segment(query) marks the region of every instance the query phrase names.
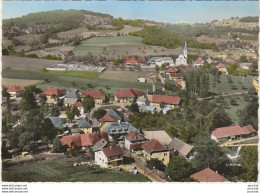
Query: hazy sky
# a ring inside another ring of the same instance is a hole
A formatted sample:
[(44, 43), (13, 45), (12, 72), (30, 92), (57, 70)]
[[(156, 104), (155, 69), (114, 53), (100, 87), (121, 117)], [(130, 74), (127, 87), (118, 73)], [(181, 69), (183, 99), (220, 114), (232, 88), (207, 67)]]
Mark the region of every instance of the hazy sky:
[(125, 19), (144, 19), (172, 23), (184, 23), (209, 22), (216, 19), (220, 20), (232, 17), (257, 16), (259, 15), (258, 2), (254, 1), (177, 1), (44, 1), (4, 1), (2, 5), (2, 13), (4, 19), (18, 17), (34, 12), (53, 10), (62, 9), (66, 10), (71, 9), (83, 9), (96, 12), (107, 13), (115, 17), (121, 17)]

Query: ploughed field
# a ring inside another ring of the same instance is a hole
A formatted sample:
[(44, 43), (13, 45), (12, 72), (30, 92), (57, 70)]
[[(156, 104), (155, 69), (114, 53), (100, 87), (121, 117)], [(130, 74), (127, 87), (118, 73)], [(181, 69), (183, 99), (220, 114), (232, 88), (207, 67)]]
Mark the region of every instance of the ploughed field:
[(26, 87), (27, 86), (36, 84), (40, 83), (40, 80), (33, 80), (19, 79), (15, 79), (3, 78), (2, 81), (2, 85), (6, 86), (7, 87), (11, 87), (13, 85), (18, 85), (22, 87)]
[(148, 182), (149, 180), (141, 174), (136, 175), (131, 173), (100, 168), (99, 166), (91, 166), (83, 165), (74, 167), (73, 165), (63, 162), (52, 161), (54, 162), (40, 162), (24, 165), (15, 166), (8, 168), (3, 168), (2, 175), (2, 181), (8, 182)]

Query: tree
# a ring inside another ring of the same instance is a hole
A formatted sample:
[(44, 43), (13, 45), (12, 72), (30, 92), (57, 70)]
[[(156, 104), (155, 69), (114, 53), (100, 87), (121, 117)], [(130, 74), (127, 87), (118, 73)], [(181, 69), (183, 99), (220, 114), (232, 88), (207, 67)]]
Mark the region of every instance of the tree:
[(42, 138), (41, 139), (46, 141), (51, 140), (59, 133), (59, 129), (54, 127), (54, 126), (51, 120), (47, 118), (48, 119), (45, 119), (41, 129), (41, 134)]
[(257, 168), (258, 162), (258, 153), (257, 146), (249, 146), (245, 147), (242, 147), (241, 151), (240, 152), (241, 155), (238, 160), (242, 165), (243, 172), (241, 173), (240, 177), (246, 181), (249, 182), (255, 182), (257, 181), (258, 173), (258, 166)]
[(19, 108), (23, 111), (26, 111), (31, 110), (37, 107), (36, 99), (35, 98), (33, 92), (29, 89), (25, 89), (24, 95), (23, 95), (21, 100), (19, 104)]
[(196, 135), (197, 136), (193, 139), (194, 145), (194, 149), (197, 153), (195, 157), (191, 162), (192, 166), (198, 170), (201, 170), (205, 168), (209, 167), (214, 170), (224, 171), (223, 170), (228, 160), (225, 154), (215, 141), (211, 140), (209, 135), (206, 133), (200, 133)]
[(192, 169), (190, 163), (186, 161), (186, 159), (178, 155), (173, 155), (167, 167), (166, 171), (168, 176), (170, 176), (171, 179), (176, 182), (183, 182), (188, 181), (190, 174), (191, 176)]
[(70, 121), (71, 123), (73, 119), (74, 121), (75, 116), (80, 116), (80, 110), (79, 112), (78, 108), (73, 106), (74, 107), (68, 107), (66, 111), (65, 110), (66, 116)]
[(107, 112), (105, 109), (100, 108), (95, 111), (94, 112), (92, 116), (94, 118), (99, 119), (103, 117)]
[(232, 123), (231, 119), (225, 111), (226, 110), (224, 110), (220, 108), (216, 108), (215, 110), (210, 113), (207, 117), (206, 122), (209, 129), (210, 127), (210, 130), (220, 127), (223, 127), (231, 125)]
[(239, 60), (242, 64), (243, 63), (248, 61), (246, 56), (242, 55), (243, 56), (240, 56)]
[(63, 147), (61, 141), (57, 138), (56, 137), (53, 141), (52, 145), (52, 149), (54, 153), (62, 153), (66, 151), (66, 147), (64, 145)]
[(230, 100), (230, 104), (234, 106), (237, 105), (237, 101), (233, 98)]
[(92, 110), (95, 106), (95, 102), (93, 98), (89, 96), (87, 96), (83, 99), (82, 104), (82, 105), (84, 109), (84, 111), (88, 111), (90, 114), (91, 108)]
[(147, 165), (148, 168), (150, 169), (154, 169), (154, 168), (159, 170), (161, 171), (165, 171), (165, 166), (162, 161), (161, 161), (157, 159), (152, 159), (154, 158), (151, 159), (146, 161)]
[(133, 113), (139, 113), (139, 108), (137, 103), (133, 102), (129, 107), (129, 110)]
[(40, 108), (41, 110), (41, 111), (45, 116), (49, 115), (50, 116), (58, 116), (60, 115), (60, 111), (58, 107), (59, 106), (54, 105), (48, 106), (50, 105), (44, 105)]

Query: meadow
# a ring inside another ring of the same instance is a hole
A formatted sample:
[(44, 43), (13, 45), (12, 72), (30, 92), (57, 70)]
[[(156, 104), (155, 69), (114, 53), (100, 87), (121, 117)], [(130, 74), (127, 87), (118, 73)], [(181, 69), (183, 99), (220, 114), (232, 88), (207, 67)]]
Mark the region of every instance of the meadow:
[(141, 174), (136, 175), (131, 173), (100, 168), (99, 166), (88, 166), (84, 165), (75, 167), (66, 163), (62, 162), (37, 162), (32, 164), (16, 166), (8, 168), (4, 168), (2, 172), (2, 181), (9, 182), (148, 182), (149, 180)]
[(106, 50), (109, 45), (114, 45), (137, 44), (141, 44), (141, 42), (142, 38), (130, 36), (117, 36), (115, 37), (93, 37), (89, 39), (81, 41), (80, 45), (78, 45), (73, 51), (74, 53), (78, 53), (97, 52), (101, 52)]
[(101, 73), (96, 71), (47, 71), (46, 73), (57, 75), (66, 76), (76, 77), (81, 78), (94, 79), (98, 77)]
[(31, 80), (19, 79), (15, 79), (3, 78), (2, 81), (2, 85), (3, 85), (9, 88), (10, 87), (13, 85), (22, 86), (20, 87), (25, 87), (30, 85), (39, 84), (40, 82), (40, 80)]

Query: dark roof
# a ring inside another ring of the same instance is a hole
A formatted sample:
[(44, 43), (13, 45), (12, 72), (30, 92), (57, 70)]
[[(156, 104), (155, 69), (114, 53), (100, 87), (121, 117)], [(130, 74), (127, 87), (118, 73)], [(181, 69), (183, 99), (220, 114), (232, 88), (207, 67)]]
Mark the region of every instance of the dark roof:
[(192, 178), (197, 181), (200, 182), (224, 182), (229, 181), (222, 176), (218, 174), (209, 168), (207, 168), (201, 171), (191, 175), (190, 178)]
[(54, 126), (54, 127), (59, 128), (64, 128), (68, 126), (68, 124), (66, 120), (66, 118), (56, 117), (51, 116), (47, 116), (44, 118), (49, 118), (52, 122)]
[(90, 121), (87, 120), (87, 118), (81, 118), (81, 119), (77, 121), (77, 124), (79, 128), (91, 128), (92, 127), (92, 123), (91, 125)]
[(143, 142), (145, 143), (136, 143), (130, 144), (130, 149), (135, 151), (139, 150), (143, 150), (142, 145), (147, 142)]
[(94, 151), (98, 151), (105, 147), (108, 143), (108, 141), (104, 139), (102, 139), (98, 141), (93, 145), (92, 149), (93, 147)]
[(131, 142), (137, 141), (141, 141), (148, 140), (146, 138), (135, 132), (132, 132), (128, 133), (126, 136), (125, 134), (125, 138)]
[(146, 152), (150, 154), (151, 153), (155, 152), (168, 151), (160, 142), (155, 139), (151, 139), (149, 142), (145, 143), (141, 146)]
[(107, 115), (108, 114), (115, 118), (117, 121), (122, 119), (123, 118), (123, 114), (115, 109), (108, 109), (107, 111)]
[(79, 93), (76, 91), (74, 91), (68, 90), (64, 96), (64, 98), (79, 98)]
[(124, 153), (121, 147), (119, 146), (110, 146), (112, 147), (103, 148), (102, 150), (104, 153), (106, 157), (110, 157), (114, 156), (123, 155)]
[(181, 140), (175, 137), (174, 137), (168, 146), (168, 149), (171, 150), (176, 150), (183, 155), (186, 156), (189, 154), (193, 147), (187, 144)]
[(110, 123), (107, 127), (105, 127), (103, 131), (106, 132), (108, 132), (110, 134), (124, 134), (129, 133), (133, 131), (137, 132), (138, 130), (128, 122), (114, 122)]

